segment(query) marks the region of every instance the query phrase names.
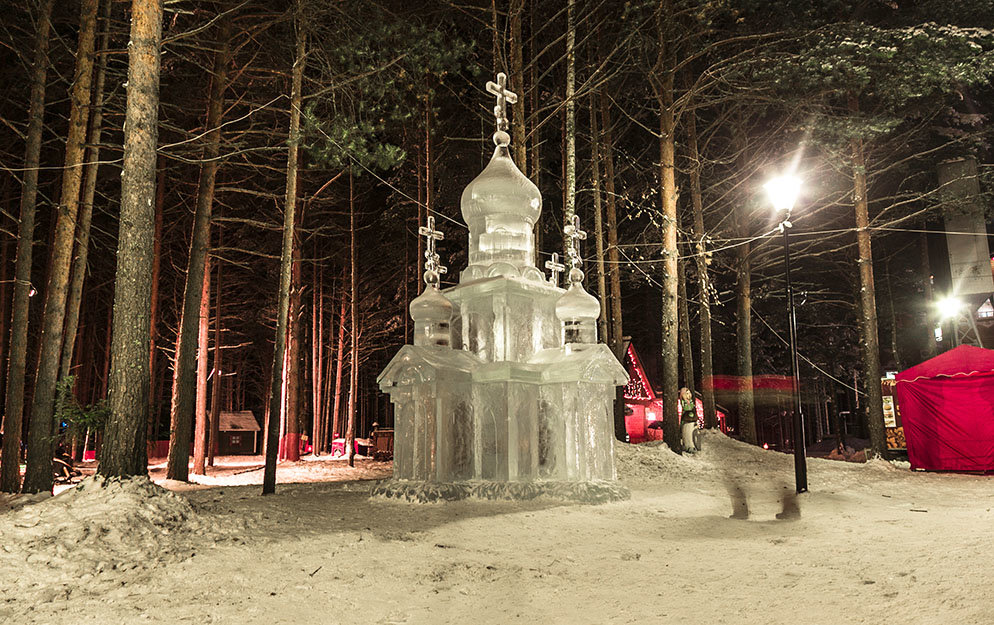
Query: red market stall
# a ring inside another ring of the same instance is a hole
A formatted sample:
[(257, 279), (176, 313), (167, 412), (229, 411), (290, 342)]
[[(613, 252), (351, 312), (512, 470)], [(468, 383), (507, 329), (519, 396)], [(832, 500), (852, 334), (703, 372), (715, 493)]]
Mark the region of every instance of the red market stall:
[(994, 471), (994, 351), (967, 345), (962, 345), (896, 375), (896, 392), (906, 440), (909, 460), (913, 469), (951, 471)]

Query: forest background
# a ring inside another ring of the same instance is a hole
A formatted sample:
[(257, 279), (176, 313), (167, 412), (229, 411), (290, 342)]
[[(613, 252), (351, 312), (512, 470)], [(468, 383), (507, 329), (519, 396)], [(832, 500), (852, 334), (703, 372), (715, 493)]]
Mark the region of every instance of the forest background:
[[(466, 262), (465, 227), (458, 212), (460, 192), (490, 158), (494, 116), (483, 84), (502, 70), (519, 98), (510, 111), (514, 159), (543, 192), (538, 265), (563, 252), (562, 227), (576, 214), (590, 235), (584, 249), (588, 289), (602, 299), (601, 337), (619, 353), (630, 335), (669, 406), (681, 384), (704, 390), (710, 425), (714, 402), (703, 382), (712, 374), (789, 373), (780, 223), (761, 191), (767, 178), (791, 168), (806, 182), (791, 221), (802, 389), (809, 403), (855, 406), (859, 391), (872, 447), (884, 449), (878, 380), (883, 369), (901, 369), (934, 354), (930, 305), (945, 270), (940, 215), (960, 202), (989, 202), (994, 8), (985, 0), (820, 2), (735, 0), (627, 2), (592, 0), (390, 1), (3, 0), (0, 48), (0, 391), (5, 403), (0, 490), (17, 491), (20, 441), (26, 441), (26, 492), (51, 489), (51, 456), (58, 442), (78, 456), (100, 436), (108, 454), (137, 457), (145, 442), (170, 438), (169, 475), (184, 480), (192, 442), (194, 473), (211, 464), (219, 411), (250, 410), (266, 421), (275, 413), (291, 460), (303, 433), (325, 454), (337, 434), (350, 439), (391, 418), (374, 378), (412, 330), (406, 307), (422, 286), (418, 229), (431, 214), (446, 237), (438, 246), (451, 285)], [(130, 221), (127, 152), (126, 114), (140, 96), (156, 115), (155, 162), (143, 175), (154, 219)], [(150, 271), (118, 306), (147, 307), (147, 339), (114, 342), (115, 287), (121, 284), (122, 226), (147, 236)], [(128, 355), (149, 372), (138, 383), (119, 381), (118, 397), (142, 398), (126, 412), (140, 424), (141, 438), (115, 427), (113, 360)], [(936, 165), (961, 158), (977, 159), (981, 197), (951, 198)], [(739, 436), (756, 443), (756, 417), (748, 395), (736, 404)], [(134, 36), (145, 14), (161, 19), (161, 41)], [(158, 83), (129, 101), (128, 82), (153, 71)]]

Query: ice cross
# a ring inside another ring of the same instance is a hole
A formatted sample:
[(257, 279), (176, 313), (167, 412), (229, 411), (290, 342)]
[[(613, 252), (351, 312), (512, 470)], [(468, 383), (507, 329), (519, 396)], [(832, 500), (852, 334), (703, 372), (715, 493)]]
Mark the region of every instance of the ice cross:
[(434, 284), (437, 286), (440, 274), (447, 273), (447, 268), (439, 264), (439, 256), (436, 251), (435, 242), (444, 239), (444, 233), (435, 229), (435, 218), (429, 215), (427, 218), (427, 226), (421, 226), (418, 231), (420, 235), (426, 237), (426, 247), (424, 255), (426, 259), (424, 277), (426, 284)]
[(553, 253), (551, 260), (545, 262), (545, 267), (551, 271), (552, 275), (550, 280), (554, 286), (558, 286), (559, 274), (566, 269), (565, 265), (559, 262), (559, 257), (558, 253)]
[(579, 216), (574, 213), (570, 222), (564, 228), (564, 234), (569, 241), (568, 248), (568, 253), (571, 267), (579, 268), (582, 262), (579, 251), (579, 241), (587, 239), (587, 233), (580, 229), (580, 223)]
[(486, 85), (486, 90), (496, 96), (497, 102), (494, 111), (497, 127), (497, 131), (506, 131), (508, 126), (508, 122), (506, 114), (506, 103), (516, 104), (518, 95), (506, 88), (507, 76), (502, 72), (497, 74), (497, 82), (488, 81)]
[(440, 258), (437, 253), (433, 253), (429, 261), (433, 265), (432, 269), (440, 275), (443, 275), (447, 273), (447, 267), (440, 264)]
[(435, 221), (434, 217), (429, 215), (427, 218), (427, 226), (421, 226), (418, 231), (420, 235), (426, 237), (426, 258), (429, 253), (434, 254), (435, 250), (435, 241), (439, 241), (444, 239), (444, 233), (435, 229)]

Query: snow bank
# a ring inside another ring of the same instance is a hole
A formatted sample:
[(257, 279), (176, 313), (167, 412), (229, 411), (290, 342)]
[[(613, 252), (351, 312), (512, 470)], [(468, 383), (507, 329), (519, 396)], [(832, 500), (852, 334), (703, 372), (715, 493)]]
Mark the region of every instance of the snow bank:
[[(731, 477), (744, 480), (754, 478), (765, 479), (771, 475), (778, 475), (786, 479), (793, 479), (794, 459), (792, 454), (765, 449), (730, 438), (718, 431), (702, 430), (702, 450), (692, 455), (678, 455), (661, 441), (634, 445), (619, 443), (615, 445), (616, 467), (619, 480), (628, 484), (652, 482), (677, 484), (698, 483), (711, 480), (723, 481)], [(817, 477), (820, 483), (845, 484), (872, 476), (883, 477), (883, 473), (891, 474), (902, 473), (900, 465), (875, 460), (867, 463), (858, 463), (807, 457), (809, 476)]]
[[(43, 602), (69, 596), (70, 589), (80, 585), (105, 589), (112, 579), (119, 579), (123, 571), (135, 575), (162, 562), (191, 555), (189, 538), (194, 534), (202, 536), (222, 532), (218, 523), (196, 513), (187, 500), (156, 485), (144, 477), (124, 479), (95, 476), (58, 495), (30, 505), (23, 505), (0, 517), (0, 587), (10, 592), (31, 595), (37, 591), (36, 600)], [(3, 579), (11, 571), (19, 571), (17, 579)]]

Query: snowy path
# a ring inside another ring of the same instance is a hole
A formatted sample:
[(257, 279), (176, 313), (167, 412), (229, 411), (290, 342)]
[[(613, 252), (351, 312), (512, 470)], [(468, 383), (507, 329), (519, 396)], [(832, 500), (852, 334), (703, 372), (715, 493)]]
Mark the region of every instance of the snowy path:
[[(259, 498), (256, 486), (228, 486), (185, 493), (207, 530), (176, 537), (173, 557), (125, 571), (111, 570), (97, 576), (94, 584), (53, 580), (42, 562), (21, 564), (21, 580), (10, 580), (12, 559), (2, 561), (0, 622), (33, 623), (405, 623), (727, 623), (731, 624), (822, 623), (986, 624), (992, 622), (994, 570), (991, 566), (994, 481), (981, 476), (914, 474), (880, 462), (859, 465), (810, 460), (811, 493), (800, 497), (801, 519), (791, 522), (774, 519), (792, 477), (790, 457), (748, 447), (711, 435), (704, 453), (687, 460), (661, 448), (626, 449), (619, 457), (619, 472), (633, 490), (632, 501), (598, 506), (557, 505), (549, 502), (501, 503), (466, 501), (428, 507), (368, 500), (364, 482), (282, 485), (274, 497)], [(741, 485), (752, 514), (748, 520), (732, 520), (728, 483)], [(15, 544), (8, 515), (0, 517), (3, 542)]]

